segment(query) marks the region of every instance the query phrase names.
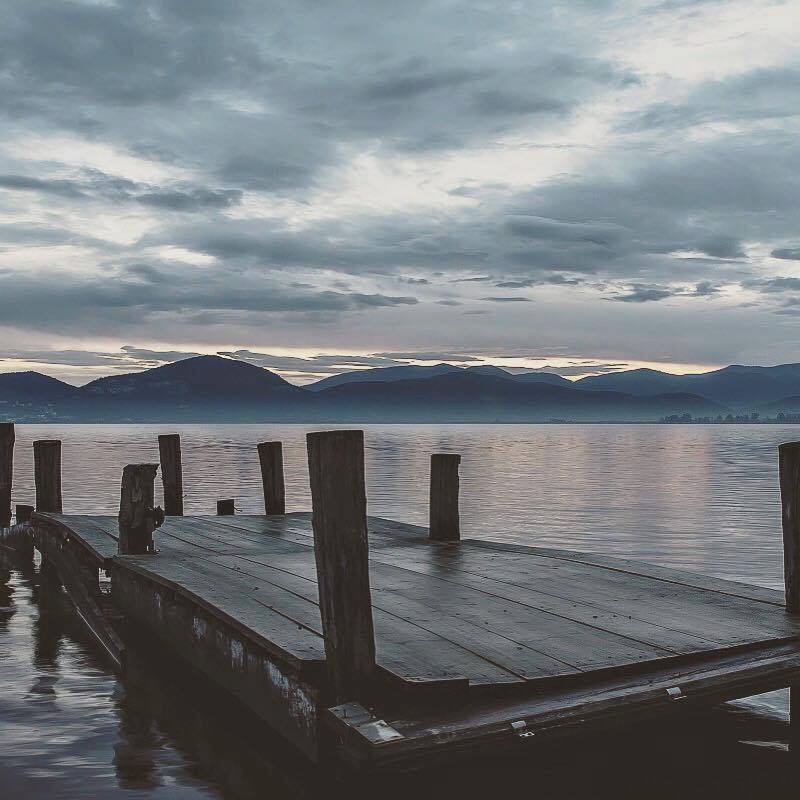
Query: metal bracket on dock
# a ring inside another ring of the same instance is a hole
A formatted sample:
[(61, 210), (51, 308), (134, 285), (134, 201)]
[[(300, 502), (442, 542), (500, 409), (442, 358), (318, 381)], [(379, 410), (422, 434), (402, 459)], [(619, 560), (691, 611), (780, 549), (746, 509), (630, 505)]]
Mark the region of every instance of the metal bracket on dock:
[(687, 698), (681, 691), (680, 687), (672, 687), (665, 690), (669, 699), (673, 701), (683, 700)]
[(519, 738), (530, 738), (536, 735), (533, 731), (527, 730), (527, 722), (523, 720), (519, 720), (511, 723), (511, 728), (515, 731)]

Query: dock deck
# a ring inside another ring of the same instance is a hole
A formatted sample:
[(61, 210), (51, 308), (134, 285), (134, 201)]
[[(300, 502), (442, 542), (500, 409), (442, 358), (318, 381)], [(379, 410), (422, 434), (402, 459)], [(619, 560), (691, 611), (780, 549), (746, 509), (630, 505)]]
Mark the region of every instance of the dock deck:
[(133, 619), (243, 700), (314, 758), (322, 735), (332, 735), (342, 758), (359, 765), (401, 765), (525, 738), (623, 714), (657, 714), (697, 702), (714, 702), (790, 685), (800, 671), (800, 617), (787, 613), (782, 592), (604, 556), (478, 540), (432, 541), (425, 528), (369, 516), (369, 566), (376, 649), (376, 682), (367, 701), (333, 706), (326, 691), (325, 652), (310, 513), (168, 518), (155, 534), (156, 554), (119, 556), (117, 517), (35, 514), (36, 541), (67, 541), (111, 572), (115, 602)]

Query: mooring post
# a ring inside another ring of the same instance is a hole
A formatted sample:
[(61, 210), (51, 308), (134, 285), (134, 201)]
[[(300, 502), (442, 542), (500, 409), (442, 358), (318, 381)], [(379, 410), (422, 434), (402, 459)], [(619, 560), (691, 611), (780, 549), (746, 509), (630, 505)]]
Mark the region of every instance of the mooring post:
[(16, 524), (25, 524), (31, 521), (33, 511), (35, 510), (33, 506), (25, 504), (16, 504)]
[(35, 503), (37, 512), (62, 513), (62, 491), (61, 478), (62, 444), (60, 440), (40, 440), (33, 443), (34, 453)]
[(163, 515), (161, 509), (154, 508), (154, 485), (158, 464), (131, 464), (124, 467), (122, 479), (119, 518), (119, 554), (124, 555), (145, 554), (154, 550), (152, 535), (154, 530), (160, 525)]
[(159, 454), (164, 495), (164, 510), (166, 516), (184, 516), (183, 499), (182, 464), (180, 436), (176, 434), (158, 435)]
[(257, 447), (258, 451), (262, 480), (265, 510), (265, 514), (285, 514), (285, 491), (282, 448), (282, 443), (277, 441), (259, 443)]
[(11, 499), (13, 480), (13, 460), (15, 437), (15, 427), (13, 422), (0, 423), (0, 528), (10, 527), (11, 518)]
[(340, 703), (366, 696), (370, 692), (375, 666), (375, 646), (369, 574), (363, 430), (339, 430), (306, 434), (312, 502), (312, 519), (321, 616), (327, 663), (336, 702)]
[(217, 501), (217, 515), (235, 515), (235, 499), (224, 499)]
[(779, 445), (779, 474), (782, 511), (782, 523), (784, 558), (784, 572), (786, 605), (787, 611), (794, 613), (800, 612), (800, 442), (791, 442)]
[(436, 453), (431, 455), (429, 514), (429, 538), (438, 541), (456, 541), (460, 539), (459, 498), (459, 468), (461, 456), (457, 454)]

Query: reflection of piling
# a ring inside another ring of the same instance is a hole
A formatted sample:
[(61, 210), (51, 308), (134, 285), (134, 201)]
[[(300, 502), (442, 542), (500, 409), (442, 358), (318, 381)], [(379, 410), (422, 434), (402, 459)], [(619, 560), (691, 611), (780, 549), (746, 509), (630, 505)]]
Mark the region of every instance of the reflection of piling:
[(15, 428), (14, 423), (0, 423), (0, 528), (9, 527), (11, 522), (11, 499), (13, 480), (13, 458), (15, 438)]

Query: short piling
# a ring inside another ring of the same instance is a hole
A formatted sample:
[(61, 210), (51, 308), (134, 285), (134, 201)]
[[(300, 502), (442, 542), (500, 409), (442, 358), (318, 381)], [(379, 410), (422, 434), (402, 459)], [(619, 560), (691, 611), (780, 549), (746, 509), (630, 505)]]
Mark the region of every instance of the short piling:
[(782, 511), (782, 522), (784, 557), (784, 572), (786, 603), (787, 612), (800, 613), (800, 442), (792, 442), (779, 445), (779, 474)]
[(307, 443), (312, 505), (312, 517), (319, 597), (327, 665), (336, 702), (341, 703), (368, 695), (372, 684), (375, 667), (375, 646), (369, 573), (363, 430), (341, 430), (307, 434)]
[(235, 499), (224, 499), (217, 501), (217, 515), (235, 515)]
[(11, 522), (11, 500), (13, 481), (13, 460), (15, 437), (15, 427), (13, 422), (0, 423), (0, 528), (9, 527)]
[(431, 455), (429, 511), (429, 538), (436, 541), (456, 541), (460, 539), (459, 497), (459, 468), (461, 456), (457, 454), (436, 453)]
[(159, 454), (164, 495), (164, 510), (166, 516), (184, 516), (183, 496), (182, 463), (180, 435), (176, 434), (158, 435)]
[(25, 504), (16, 504), (16, 522), (18, 525), (25, 524), (31, 521), (32, 514), (35, 510), (33, 506)]
[(34, 454), (35, 502), (37, 511), (48, 513), (62, 513), (62, 478), (61, 474), (62, 454), (62, 443), (58, 440), (41, 440), (33, 442)]
[(152, 533), (160, 523), (161, 510), (154, 507), (154, 485), (158, 464), (131, 464), (124, 467), (122, 479), (119, 518), (119, 554), (124, 555), (134, 555), (154, 552)]
[(282, 448), (282, 443), (277, 441), (259, 443), (257, 447), (258, 452), (262, 479), (265, 512), (267, 515), (274, 514), (285, 514), (285, 491)]

